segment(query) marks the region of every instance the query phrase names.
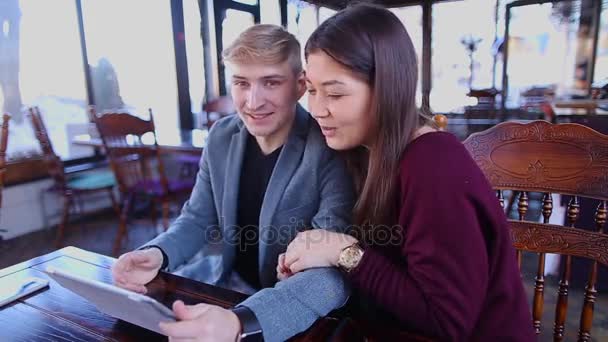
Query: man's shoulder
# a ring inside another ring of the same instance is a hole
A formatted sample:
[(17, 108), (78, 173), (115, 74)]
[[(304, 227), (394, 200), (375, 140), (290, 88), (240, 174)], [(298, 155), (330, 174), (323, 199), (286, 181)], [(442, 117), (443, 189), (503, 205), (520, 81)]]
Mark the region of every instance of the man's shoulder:
[(314, 118), (310, 117), (308, 119), (308, 125), (306, 133), (306, 145), (307, 149), (312, 149), (316, 151), (323, 152), (327, 152), (334, 153), (327, 145), (326, 141), (318, 124)]
[(239, 116), (235, 114), (222, 118), (214, 123), (211, 128), (207, 140), (207, 144), (211, 143), (220, 142), (224, 142), (231, 139), (232, 135), (240, 131), (242, 126), (241, 120)]

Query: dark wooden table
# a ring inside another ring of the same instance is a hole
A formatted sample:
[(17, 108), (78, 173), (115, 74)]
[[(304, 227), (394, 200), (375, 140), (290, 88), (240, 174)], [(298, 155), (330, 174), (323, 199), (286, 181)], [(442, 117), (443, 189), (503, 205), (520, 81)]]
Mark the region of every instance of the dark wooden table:
[[(67, 247), (46, 255), (0, 270), (0, 287), (11, 281), (32, 276), (50, 279), (50, 287), (39, 291), (0, 309), (0, 341), (161, 341), (168, 340), (164, 336), (103, 314), (91, 303), (62, 287), (41, 271), (50, 266), (107, 283), (112, 281), (110, 268), (115, 259), (72, 247)], [(183, 300), (186, 304), (207, 303), (229, 308), (245, 299), (246, 295), (162, 272), (152, 283), (149, 288), (150, 296), (170, 307), (173, 302), (178, 299)], [(296, 341), (313, 341), (326, 340), (331, 336), (338, 325), (338, 320), (324, 318), (316, 323), (306, 332), (297, 336)]]

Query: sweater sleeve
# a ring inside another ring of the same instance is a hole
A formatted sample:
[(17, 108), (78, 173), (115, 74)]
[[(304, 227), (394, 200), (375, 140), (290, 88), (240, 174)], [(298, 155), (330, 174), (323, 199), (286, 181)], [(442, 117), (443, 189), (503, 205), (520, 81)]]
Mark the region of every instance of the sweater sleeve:
[(478, 173), (470, 172), (470, 161), (463, 155), (466, 151), (458, 149), (442, 156), (412, 153), (405, 161), (412, 168), (402, 167), (401, 179), (400, 224), (404, 231), (400, 248), (401, 258), (390, 258), (381, 252), (381, 247), (368, 248), (359, 265), (351, 274), (353, 284), (398, 318), (409, 327), (428, 335), (451, 341), (467, 341), (470, 336), (482, 309), (489, 278), (489, 261), (474, 194), (478, 191), (486, 191), (481, 183), (470, 178)]

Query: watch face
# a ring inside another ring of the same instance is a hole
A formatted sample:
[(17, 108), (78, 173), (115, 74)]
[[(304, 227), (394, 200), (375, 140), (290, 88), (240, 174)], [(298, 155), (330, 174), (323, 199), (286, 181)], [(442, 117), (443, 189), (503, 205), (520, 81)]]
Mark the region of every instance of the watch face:
[(356, 245), (354, 245), (345, 249), (341, 255), (339, 262), (340, 262), (341, 266), (349, 270), (355, 267), (359, 262), (363, 253), (360, 247)]

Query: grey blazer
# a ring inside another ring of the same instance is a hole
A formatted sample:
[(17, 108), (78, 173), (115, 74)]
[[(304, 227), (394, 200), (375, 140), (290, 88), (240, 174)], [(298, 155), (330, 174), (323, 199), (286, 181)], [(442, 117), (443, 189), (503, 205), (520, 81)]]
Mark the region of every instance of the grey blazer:
[[(260, 213), (259, 277), (264, 289), (256, 293), (239, 305), (248, 306), (260, 321), (266, 341), (280, 341), (306, 329), (316, 320), (344, 304), (349, 296), (349, 288), (338, 270), (331, 268), (310, 269), (277, 284), (276, 266), (278, 257), (299, 231), (309, 228), (320, 228), (343, 232), (348, 228), (354, 201), (352, 182), (341, 159), (328, 148), (317, 124), (303, 108), (298, 105), (292, 129), (280, 154), (269, 182)], [(220, 286), (229, 287), (237, 246), (237, 201), (241, 168), (248, 133), (239, 117), (235, 115), (217, 121), (212, 127), (202, 156), (195, 186), (180, 215), (167, 231), (146, 244), (159, 246), (168, 257), (168, 271), (174, 270), (201, 251), (211, 261), (199, 264), (196, 279)]]

